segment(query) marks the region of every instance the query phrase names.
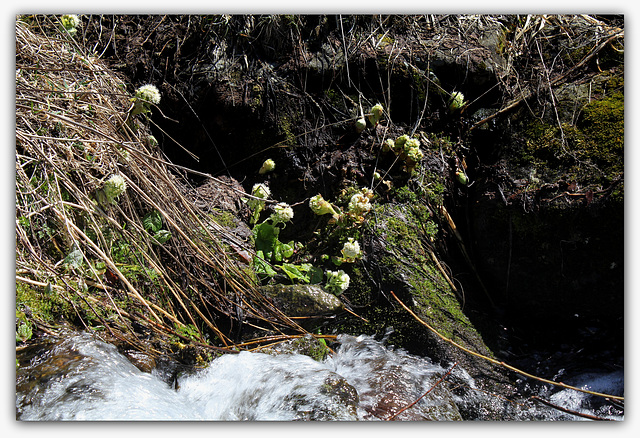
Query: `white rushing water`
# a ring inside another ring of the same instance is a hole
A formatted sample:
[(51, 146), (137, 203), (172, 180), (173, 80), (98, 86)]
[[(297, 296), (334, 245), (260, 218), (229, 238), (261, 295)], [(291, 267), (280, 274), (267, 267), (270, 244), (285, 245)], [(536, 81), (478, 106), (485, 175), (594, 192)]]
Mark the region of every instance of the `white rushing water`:
[[(225, 420), (229, 421), (298, 420), (373, 420), (386, 419), (419, 398), (443, 376), (447, 370), (422, 358), (389, 348), (369, 337), (340, 336), (340, 346), (334, 354), (321, 363), (301, 354), (270, 354), (242, 352), (234, 355), (228, 354), (213, 360), (208, 367), (193, 374), (179, 377), (177, 390), (152, 373), (141, 372), (111, 345), (101, 342), (86, 334), (78, 334), (54, 345), (45, 353), (34, 357), (17, 372), (16, 415), (19, 420)], [(399, 414), (397, 420), (462, 420), (458, 408), (487, 410), (491, 403), (493, 412), (497, 398), (484, 396), (478, 390), (454, 395), (443, 383), (412, 407)], [(510, 419), (568, 419), (539, 407), (532, 411)], [(473, 389), (474, 383), (464, 370), (456, 368), (450, 377), (460, 386)], [(563, 392), (556, 394), (556, 402), (570, 403), (574, 409), (581, 409), (584, 400), (572, 390), (572, 400), (561, 399)], [(593, 375), (589, 382), (611, 383), (612, 379)]]

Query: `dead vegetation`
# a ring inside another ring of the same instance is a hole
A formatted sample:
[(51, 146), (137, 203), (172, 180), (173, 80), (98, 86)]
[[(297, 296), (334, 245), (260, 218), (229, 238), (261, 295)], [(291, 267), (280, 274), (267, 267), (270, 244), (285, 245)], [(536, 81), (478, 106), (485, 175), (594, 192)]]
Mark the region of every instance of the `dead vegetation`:
[[(305, 331), (260, 296), (248, 266), (237, 260), (236, 251), (229, 243), (234, 237), (187, 197), (188, 191), (177, 170), (159, 151), (151, 137), (146, 114), (132, 115), (132, 94), (125, 83), (64, 32), (55, 18), (33, 17), (16, 23), (16, 314), (22, 313), (41, 330), (53, 330), (60, 315), (79, 325), (102, 331), (136, 348), (147, 350), (150, 333), (226, 351), (235, 346), (231, 335), (244, 323), (259, 333), (301, 333)], [(127, 189), (112, 202), (105, 202), (99, 195), (114, 174), (123, 178)], [(213, 179), (221, 191), (226, 189), (225, 182)]]

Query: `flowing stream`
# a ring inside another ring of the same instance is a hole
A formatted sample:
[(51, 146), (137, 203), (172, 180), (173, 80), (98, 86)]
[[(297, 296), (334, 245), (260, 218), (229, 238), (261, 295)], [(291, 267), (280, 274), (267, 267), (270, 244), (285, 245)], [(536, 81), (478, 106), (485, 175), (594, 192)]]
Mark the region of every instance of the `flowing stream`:
[[(16, 354), (21, 365), (16, 372), (16, 418), (20, 420), (272, 420), (384, 420), (395, 415), (395, 420), (579, 420), (584, 419), (528, 400), (509, 400), (477, 390), (475, 383), (461, 367), (444, 368), (431, 362), (428, 358), (415, 356), (390, 348), (370, 337), (340, 335), (337, 351), (321, 363), (301, 354), (272, 354), (244, 352), (225, 355), (215, 359), (206, 368), (180, 376), (170, 384), (160, 371), (142, 372), (112, 346), (84, 333), (73, 333), (64, 339), (23, 350)], [(570, 390), (547, 390), (545, 399), (572, 410), (617, 420), (623, 419), (622, 412), (586, 394)], [(582, 375), (572, 383), (597, 391), (623, 395), (623, 373)], [(407, 410), (400, 411), (423, 396), (430, 388), (434, 389)]]

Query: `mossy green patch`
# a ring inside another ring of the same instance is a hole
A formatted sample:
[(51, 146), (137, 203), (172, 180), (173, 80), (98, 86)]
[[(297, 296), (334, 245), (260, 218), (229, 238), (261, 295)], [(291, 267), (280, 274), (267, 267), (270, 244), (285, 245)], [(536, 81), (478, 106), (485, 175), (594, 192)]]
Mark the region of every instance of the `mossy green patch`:
[(381, 225), (387, 242), (386, 255), (381, 261), (387, 273), (395, 278), (388, 278), (392, 282), (402, 282), (406, 284), (419, 314), (423, 315), (442, 335), (455, 339), (461, 330), (474, 329), (462, 311), (460, 302), (432, 258), (431, 242), (437, 227), (429, 215), (429, 209), (421, 208), (419, 203), (389, 207)]
[[(16, 312), (25, 315), (25, 319), (39, 323), (54, 325), (62, 321), (70, 321), (86, 327), (100, 326), (106, 321), (116, 321), (119, 317), (110, 305), (102, 305), (92, 298), (100, 300), (106, 299), (100, 289), (90, 287), (82, 280), (67, 279), (64, 283), (60, 281), (56, 284), (49, 284), (43, 287), (31, 285), (27, 283), (16, 281)], [(109, 299), (117, 304), (119, 308), (131, 308), (127, 298), (113, 296)], [(58, 286), (68, 287), (70, 290), (64, 290)]]
[(341, 93), (334, 89), (326, 89), (325, 91), (324, 89), (325, 96), (331, 104), (332, 105), (336, 107), (341, 108), (343, 104), (343, 98)]
[[(541, 176), (544, 182), (555, 182), (559, 180), (574, 181), (584, 187), (601, 185), (605, 187), (623, 173), (624, 161), (624, 95), (620, 92), (615, 92), (609, 97), (599, 100), (595, 100), (583, 107), (581, 115), (576, 124), (563, 123), (561, 126), (536, 119), (528, 122), (523, 130), (519, 147), (514, 147), (510, 152), (510, 159), (516, 167), (529, 172), (531, 165), (541, 171)], [(524, 174), (516, 177), (528, 177)]]
[(578, 125), (585, 136), (583, 147), (585, 155), (601, 165), (609, 167), (612, 172), (622, 172), (623, 162), (624, 138), (624, 95), (618, 92), (612, 96), (602, 100), (593, 102), (585, 106), (583, 110), (583, 115)]
[(237, 226), (237, 221), (233, 213), (228, 211), (224, 211), (219, 209), (214, 209), (210, 215), (213, 220), (220, 226), (229, 228), (233, 228)]
[(308, 356), (317, 361), (322, 362), (327, 356), (329, 350), (324, 339), (320, 339), (310, 336), (306, 336), (297, 339), (292, 342), (292, 346), (293, 350), (300, 354)]
[(383, 49), (387, 46), (394, 43), (394, 38), (393, 38), (387, 34), (382, 34), (378, 33), (376, 37), (377, 41), (377, 47), (381, 49)]
[(50, 287), (40, 287), (17, 281), (16, 284), (16, 312), (28, 313), (31, 317), (46, 323), (52, 323), (58, 318), (62, 316), (68, 318), (73, 316), (73, 310), (71, 304), (66, 300), (62, 298), (60, 294)]

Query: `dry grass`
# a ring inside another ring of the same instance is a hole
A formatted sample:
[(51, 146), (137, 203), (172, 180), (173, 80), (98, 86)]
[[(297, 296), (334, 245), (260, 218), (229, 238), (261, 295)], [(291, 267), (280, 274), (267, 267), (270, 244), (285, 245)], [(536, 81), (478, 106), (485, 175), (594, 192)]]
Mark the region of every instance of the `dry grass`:
[[(285, 331), (304, 332), (296, 324), (268, 303), (258, 292), (247, 266), (234, 261), (232, 248), (222, 243), (226, 231), (186, 198), (184, 185), (169, 163), (149, 140), (150, 132), (144, 115), (130, 116), (131, 96), (124, 82), (59, 29), (59, 24), (46, 17), (31, 17), (29, 23), (16, 21), (16, 284), (54, 294), (68, 302), (75, 311), (77, 319), (88, 327), (100, 325), (134, 345), (143, 345), (132, 322), (159, 333), (179, 334), (189, 327), (191, 340), (204, 344), (209, 342), (223, 348), (235, 346), (229, 335), (230, 327), (236, 327), (240, 318), (265, 334)], [(128, 187), (115, 204), (97, 202), (96, 195), (111, 175), (122, 175)], [(165, 244), (158, 244), (144, 227), (143, 218), (153, 210), (161, 214), (163, 226), (172, 236)]]

